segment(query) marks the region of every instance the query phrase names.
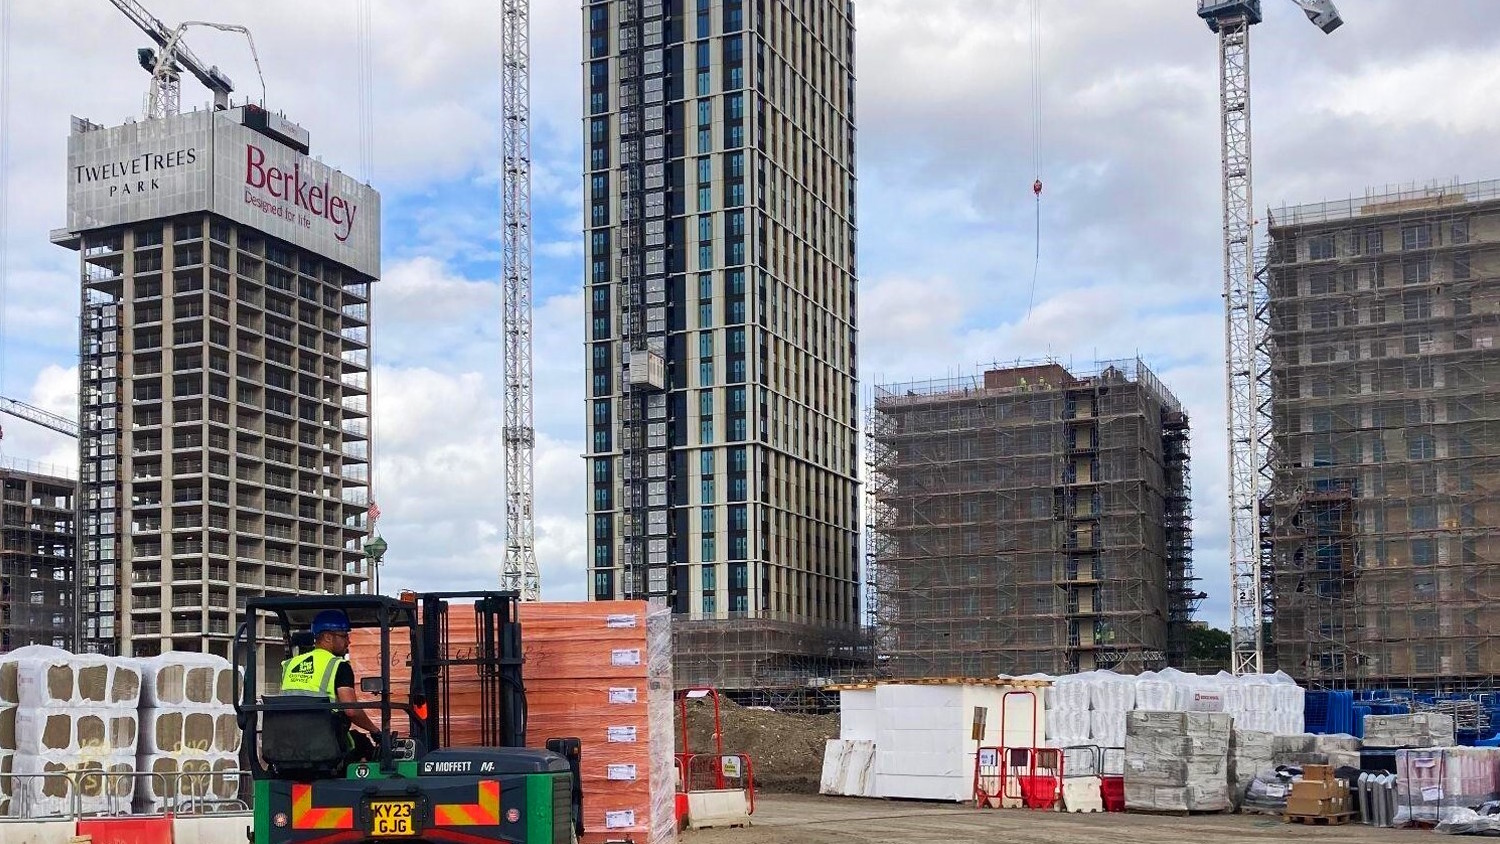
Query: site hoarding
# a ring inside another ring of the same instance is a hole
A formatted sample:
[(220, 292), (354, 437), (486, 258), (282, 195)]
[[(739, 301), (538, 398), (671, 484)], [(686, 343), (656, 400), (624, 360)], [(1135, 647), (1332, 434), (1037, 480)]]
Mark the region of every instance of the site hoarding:
[(74, 133), (69, 137), (67, 227), (73, 233), (196, 212), (212, 212), (377, 278), (380, 271), (380, 198), (378, 192), (354, 178), (234, 121), (235, 112), (200, 112)]

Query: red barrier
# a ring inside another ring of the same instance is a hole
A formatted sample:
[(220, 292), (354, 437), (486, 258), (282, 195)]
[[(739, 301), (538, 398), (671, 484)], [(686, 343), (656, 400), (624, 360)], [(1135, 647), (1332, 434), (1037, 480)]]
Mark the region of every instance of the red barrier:
[(173, 844), (173, 816), (158, 816), (93, 818), (77, 820), (75, 835), (88, 836), (93, 844)]

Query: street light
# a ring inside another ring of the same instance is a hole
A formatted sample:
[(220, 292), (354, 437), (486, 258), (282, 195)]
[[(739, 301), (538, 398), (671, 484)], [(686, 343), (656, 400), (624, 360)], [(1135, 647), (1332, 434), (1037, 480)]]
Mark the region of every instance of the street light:
[(364, 552), (373, 577), (373, 594), (381, 594), (379, 575), (380, 566), (383, 562), (383, 558), (388, 548), (388, 543), (379, 534), (364, 544)]

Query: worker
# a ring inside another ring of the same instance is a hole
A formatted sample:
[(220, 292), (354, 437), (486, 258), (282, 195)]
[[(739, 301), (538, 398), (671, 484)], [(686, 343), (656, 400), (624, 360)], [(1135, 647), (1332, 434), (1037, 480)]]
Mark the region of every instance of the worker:
[[(326, 697), (330, 702), (350, 704), (358, 702), (353, 668), (346, 658), (349, 649), (351, 625), (345, 612), (331, 609), (320, 611), (314, 618), (311, 629), (314, 640), (313, 648), (283, 663), (281, 694)], [(366, 709), (341, 709), (339, 713), (344, 728), (343, 739), (349, 760), (371, 760), (374, 756), (374, 743), (368, 736), (354, 733), (348, 729), (351, 722), (374, 736), (380, 732)]]

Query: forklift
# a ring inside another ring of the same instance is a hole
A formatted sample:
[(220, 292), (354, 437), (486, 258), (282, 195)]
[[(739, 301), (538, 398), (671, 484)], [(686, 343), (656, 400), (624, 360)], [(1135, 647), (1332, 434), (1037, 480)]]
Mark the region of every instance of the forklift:
[[(252, 773), (254, 817), (251, 844), (369, 844), (374, 842), (574, 844), (582, 833), (581, 742), (576, 738), (548, 738), (545, 749), (526, 748), (526, 708), (517, 592), (404, 593), (400, 599), (376, 595), (341, 595), (252, 598), (246, 602), (235, 638), (235, 668), (243, 658), (243, 686), (235, 711), (242, 734), (242, 767)], [(261, 693), (262, 687), (280, 690), (281, 666), (259, 666), (257, 651), (279, 633), (287, 660), (313, 646), (312, 619), (328, 609), (343, 612), (352, 628), (379, 629), (379, 675), (357, 678), (360, 692), (377, 699), (347, 705), (315, 696)], [(457, 682), (479, 693), (479, 746), (452, 747), (452, 691)], [(343, 710), (366, 709), (380, 729), (360, 750), (348, 750), (351, 725)], [(474, 642), (454, 643), (449, 635), (452, 612), (473, 612)], [(392, 645), (407, 644), (410, 652), (409, 680), (392, 683)], [(266, 620), (267, 639), (255, 633)]]

